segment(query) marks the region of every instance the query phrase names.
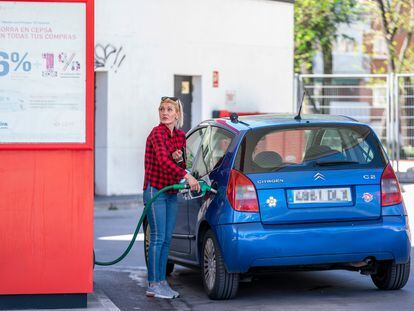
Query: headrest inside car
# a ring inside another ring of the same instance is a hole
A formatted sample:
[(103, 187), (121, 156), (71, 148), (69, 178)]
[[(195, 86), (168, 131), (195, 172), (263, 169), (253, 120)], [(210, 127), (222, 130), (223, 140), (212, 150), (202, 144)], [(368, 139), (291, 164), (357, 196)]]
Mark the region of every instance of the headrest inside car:
[(255, 164), (263, 168), (273, 168), (281, 165), (282, 161), (282, 158), (279, 153), (272, 151), (264, 151), (257, 154), (254, 159)]
[(340, 153), (336, 150), (334, 150), (327, 146), (321, 145), (319, 146), (313, 146), (309, 148), (306, 152), (304, 157), (304, 161), (306, 161), (328, 156), (333, 155), (340, 155)]

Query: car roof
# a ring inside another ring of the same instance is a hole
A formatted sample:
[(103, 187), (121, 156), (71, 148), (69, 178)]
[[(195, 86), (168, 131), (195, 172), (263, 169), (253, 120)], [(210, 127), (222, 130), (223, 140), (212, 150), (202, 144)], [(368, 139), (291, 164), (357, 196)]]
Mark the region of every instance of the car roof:
[(300, 120), (295, 119), (296, 114), (262, 114), (258, 115), (238, 116), (238, 122), (234, 122), (229, 119), (231, 118), (225, 118), (211, 119), (202, 123), (214, 124), (222, 126), (236, 132), (257, 128), (279, 125), (286, 126), (308, 124), (338, 124), (352, 124), (365, 125), (350, 117), (345, 116), (321, 114), (302, 114)]

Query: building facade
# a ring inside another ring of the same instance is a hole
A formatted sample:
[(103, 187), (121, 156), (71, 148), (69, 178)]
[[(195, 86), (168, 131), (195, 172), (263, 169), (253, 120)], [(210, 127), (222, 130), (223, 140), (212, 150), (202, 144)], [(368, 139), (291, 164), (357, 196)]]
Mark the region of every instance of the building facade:
[(142, 193), (144, 165), (145, 140), (151, 129), (158, 124), (158, 105), (162, 96), (178, 96), (184, 101), (185, 131), (205, 119), (211, 118), (213, 110), (226, 110), (238, 112), (292, 112), (293, 105), (293, 1), (243, 0), (100, 0), (95, 2), (95, 62), (96, 84), (95, 141), (95, 193), (101, 195), (121, 195)]

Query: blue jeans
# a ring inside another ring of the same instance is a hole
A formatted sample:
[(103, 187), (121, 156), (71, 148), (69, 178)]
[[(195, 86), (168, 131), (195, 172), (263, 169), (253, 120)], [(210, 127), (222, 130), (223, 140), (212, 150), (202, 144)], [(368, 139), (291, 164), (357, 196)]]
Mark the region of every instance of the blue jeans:
[[(166, 280), (166, 268), (170, 246), (173, 231), (176, 223), (177, 205), (177, 194), (169, 194), (164, 192), (154, 201), (148, 210), (147, 217), (150, 228), (150, 239), (148, 255), (148, 282), (158, 282)], [(144, 191), (144, 204), (154, 197), (159, 190), (149, 185)]]

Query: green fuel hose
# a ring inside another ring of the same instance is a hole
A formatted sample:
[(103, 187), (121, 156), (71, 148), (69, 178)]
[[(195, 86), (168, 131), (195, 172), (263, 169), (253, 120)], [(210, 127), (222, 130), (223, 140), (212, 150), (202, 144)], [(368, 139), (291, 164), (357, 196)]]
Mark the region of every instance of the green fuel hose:
[[(148, 208), (150, 207), (153, 202), (157, 199), (159, 195), (166, 191), (171, 190), (180, 190), (189, 189), (188, 184), (184, 183), (179, 183), (181, 184), (176, 184), (165, 187), (158, 191), (152, 199), (147, 202), (140, 218), (137, 225), (131, 241), (126, 249), (122, 254), (122, 255), (117, 258), (113, 260), (108, 262), (104, 262), (98, 261), (94, 259), (94, 264), (101, 266), (110, 266), (115, 264), (123, 260), (128, 254), (132, 248), (135, 242), (143, 221), (147, 213)], [(200, 187), (200, 191), (203, 196), (209, 191), (215, 192), (205, 181), (201, 180), (199, 181)]]

